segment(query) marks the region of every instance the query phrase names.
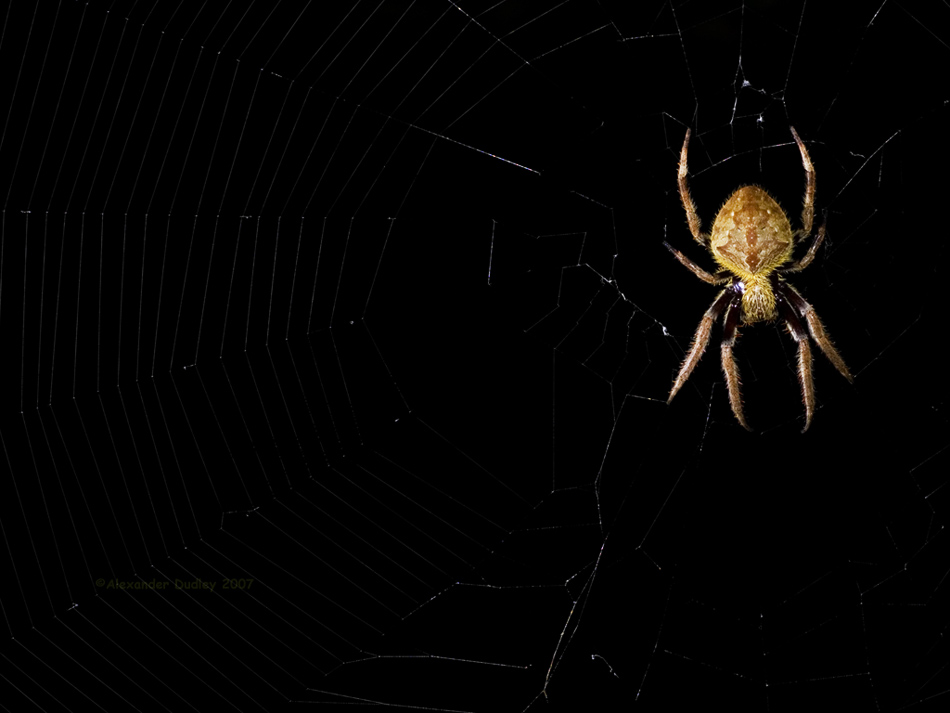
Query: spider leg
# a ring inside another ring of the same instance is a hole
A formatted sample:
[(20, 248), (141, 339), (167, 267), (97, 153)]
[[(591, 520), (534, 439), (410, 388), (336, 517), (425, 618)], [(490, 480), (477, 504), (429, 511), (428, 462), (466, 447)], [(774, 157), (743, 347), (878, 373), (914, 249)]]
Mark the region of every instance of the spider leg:
[(799, 260), (788, 265), (790, 266), (781, 269), (780, 272), (785, 273), (799, 272), (809, 266), (814, 259), (818, 249), (824, 240), (827, 222), (823, 221), (814, 240), (805, 255)]
[(664, 241), (663, 245), (673, 254), (675, 258), (701, 280), (710, 284), (717, 285), (721, 285), (730, 281), (732, 277), (726, 276), (718, 277), (706, 271), (668, 243)]
[(741, 310), (737, 303), (733, 302), (729, 305), (724, 322), (724, 333), (721, 345), (721, 358), (723, 371), (726, 378), (730, 403), (733, 413), (740, 424), (748, 431), (752, 430), (746, 421), (744, 416), (740, 388), (740, 379), (738, 369), (732, 352), (737, 336), (737, 327)]
[(814, 213), (814, 200), (816, 188), (816, 179), (814, 167), (807, 150), (803, 142), (794, 128), (790, 126), (790, 130), (794, 139), (797, 144), (801, 154), (804, 168), (806, 173), (806, 190), (803, 203), (802, 220), (803, 226), (802, 235), (807, 236), (811, 231), (813, 223)]
[(832, 343), (822, 323), (814, 309), (800, 294), (796, 289), (786, 282), (779, 282), (780, 290), (783, 297), (788, 300), (797, 312), (805, 318), (810, 334), (825, 355), (835, 367), (849, 382), (853, 382), (853, 378), (842, 357)]
[(681, 153), (678, 171), (678, 183), (681, 200), (686, 213), (690, 231), (695, 240), (702, 245), (706, 246), (706, 238), (701, 231), (701, 222), (690, 194), (687, 182), (687, 153), (691, 131), (687, 129)]
[(695, 333), (691, 347), (682, 365), (669, 395), (667, 403), (671, 402), (674, 397), (685, 383), (698, 363), (708, 343), (712, 327), (715, 322), (729, 303), (735, 298), (735, 294), (730, 288), (721, 291), (703, 317)]
[(779, 299), (779, 306), (781, 313), (787, 324), (790, 332), (798, 345), (799, 378), (801, 385), (806, 414), (804, 427), (802, 433), (806, 432), (810, 426), (816, 405), (812, 368), (812, 356), (807, 332), (795, 311), (786, 299)]

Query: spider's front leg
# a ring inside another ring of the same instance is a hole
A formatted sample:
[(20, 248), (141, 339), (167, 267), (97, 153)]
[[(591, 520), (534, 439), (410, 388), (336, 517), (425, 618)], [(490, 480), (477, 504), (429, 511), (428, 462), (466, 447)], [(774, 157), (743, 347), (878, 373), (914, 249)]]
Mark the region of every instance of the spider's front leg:
[(779, 310), (799, 348), (799, 378), (802, 390), (802, 395), (806, 413), (803, 434), (810, 427), (816, 403), (812, 370), (812, 360), (808, 332), (802, 324), (796, 312), (789, 303), (786, 292), (779, 296)]
[(726, 380), (731, 408), (738, 422), (748, 431), (752, 430), (746, 421), (744, 416), (741, 397), (739, 372), (732, 351), (736, 340), (737, 330), (741, 308), (738, 299), (729, 306), (724, 322), (724, 333), (721, 345), (721, 357), (723, 370)]
[(832, 343), (820, 319), (811, 304), (807, 302), (795, 288), (786, 282), (780, 282), (783, 296), (806, 321), (810, 334), (825, 355), (835, 367), (849, 382), (853, 382), (853, 378), (848, 368), (840, 354)]
[(732, 288), (721, 291), (703, 317), (695, 333), (691, 347), (683, 363), (669, 395), (667, 403), (671, 402), (674, 397), (685, 383), (698, 363), (708, 343), (713, 325), (726, 307), (737, 298), (737, 294)]

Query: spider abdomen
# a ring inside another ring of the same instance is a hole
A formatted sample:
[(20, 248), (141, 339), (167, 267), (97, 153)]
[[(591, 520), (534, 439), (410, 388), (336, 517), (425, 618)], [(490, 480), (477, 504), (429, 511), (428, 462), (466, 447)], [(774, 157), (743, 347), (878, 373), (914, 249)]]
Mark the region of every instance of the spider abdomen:
[(764, 190), (756, 186), (743, 186), (734, 192), (720, 210), (714, 222), (710, 237), (710, 248), (716, 261), (720, 266), (747, 281), (755, 276), (768, 274), (790, 259), (794, 244), (792, 230), (788, 219), (778, 203)]

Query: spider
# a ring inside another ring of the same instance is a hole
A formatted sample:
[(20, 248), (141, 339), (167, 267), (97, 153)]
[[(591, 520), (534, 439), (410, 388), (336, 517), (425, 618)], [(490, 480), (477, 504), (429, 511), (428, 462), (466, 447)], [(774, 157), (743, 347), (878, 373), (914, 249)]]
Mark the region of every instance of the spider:
[(853, 378), (814, 309), (786, 279), (785, 275), (801, 271), (812, 262), (825, 236), (824, 221), (805, 255), (797, 261), (792, 259), (794, 247), (811, 234), (814, 219), (815, 171), (807, 150), (794, 128), (789, 129), (800, 151), (806, 175), (806, 189), (803, 204), (801, 229), (793, 232), (788, 217), (776, 201), (762, 188), (750, 185), (742, 186), (731, 195), (720, 210), (708, 235), (701, 232), (701, 223), (687, 185), (687, 153), (691, 131), (687, 129), (678, 166), (678, 187), (692, 237), (710, 252), (720, 269), (712, 275), (667, 243), (663, 242), (678, 261), (705, 283), (724, 286), (702, 318), (668, 398), (668, 404), (686, 382), (705, 351), (714, 322), (723, 315), (724, 331), (721, 345), (721, 358), (732, 410), (740, 425), (751, 431), (743, 413), (739, 374), (733, 354), (739, 323), (770, 322), (781, 316), (798, 346), (798, 371), (805, 409), (804, 433), (811, 425), (815, 404), (810, 336), (840, 373), (851, 383)]

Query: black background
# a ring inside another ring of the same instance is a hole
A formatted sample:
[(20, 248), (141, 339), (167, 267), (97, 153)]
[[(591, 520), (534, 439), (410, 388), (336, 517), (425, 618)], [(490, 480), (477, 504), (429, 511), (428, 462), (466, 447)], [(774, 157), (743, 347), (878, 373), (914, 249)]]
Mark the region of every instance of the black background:
[[(378, 706), (451, 710), (667, 710), (724, 703), (732, 710), (931, 710), (947, 700), (947, 390), (943, 305), (950, 17), (939, 3), (867, 3), (833, 16), (825, 3), (532, 3), (160, 4), (47, 2), (10, 4), (0, 49), (7, 110), (0, 152), (4, 200), (0, 324), (6, 337), (1, 433), (7, 461), (0, 507), (3, 536), (3, 706), (8, 710), (268, 710)], [(664, 401), (692, 332), (714, 295), (661, 247), (664, 239), (711, 268), (686, 226), (674, 178), (684, 131), (691, 127), (690, 183), (705, 226), (737, 185), (764, 185), (797, 223), (805, 176), (788, 125), (804, 138), (817, 169), (817, 209), (829, 228), (816, 263), (792, 281), (816, 307), (856, 378), (849, 386), (815, 349), (819, 409), (806, 435), (792, 341), (776, 324), (744, 328), (737, 350), (751, 435), (730, 414), (714, 345), (671, 407)], [(212, 591), (175, 590), (175, 581), (218, 582)], [(165, 590), (109, 588), (108, 582), (168, 584)]]

